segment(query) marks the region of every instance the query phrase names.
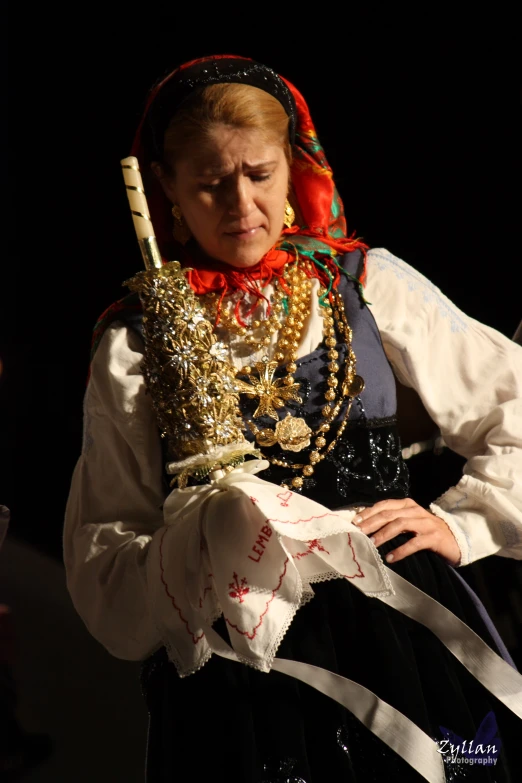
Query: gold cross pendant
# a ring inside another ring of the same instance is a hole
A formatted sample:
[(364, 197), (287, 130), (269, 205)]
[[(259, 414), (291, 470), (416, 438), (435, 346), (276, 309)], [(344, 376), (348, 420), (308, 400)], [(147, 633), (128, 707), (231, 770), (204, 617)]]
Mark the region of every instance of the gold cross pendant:
[(247, 394), (251, 399), (259, 397), (259, 405), (253, 415), (256, 419), (266, 414), (277, 422), (279, 419), (276, 409), (284, 406), (287, 400), (293, 400), (301, 404), (302, 400), (298, 394), (300, 384), (295, 382), (285, 383), (285, 379), (272, 379), (279, 362), (264, 360), (254, 364), (258, 377), (249, 377), (249, 382), (237, 379), (235, 380), (237, 392)]

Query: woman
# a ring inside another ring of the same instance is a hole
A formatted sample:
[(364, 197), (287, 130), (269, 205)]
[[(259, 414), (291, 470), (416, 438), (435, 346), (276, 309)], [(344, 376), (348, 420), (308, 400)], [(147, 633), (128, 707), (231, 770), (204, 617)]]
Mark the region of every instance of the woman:
[[(384, 250), (371, 250), (347, 232), (341, 203), (302, 95), (270, 69), (242, 58), (223, 56), (190, 62), (167, 76), (152, 92), (134, 145), (142, 170), (154, 172), (147, 188), (152, 218), (164, 259), (178, 259), (189, 272), (173, 272), (175, 327), (161, 334), (169, 342), (172, 397), (154, 368), (154, 314), (131, 295), (104, 314), (95, 333), (95, 352), (86, 400), (84, 449), (73, 479), (66, 520), (65, 553), (69, 588), (76, 606), (91, 632), (117, 657), (145, 661), (142, 680), (150, 716), (147, 780), (310, 781), (437, 780), (446, 779), (510, 780), (509, 741), (520, 722), (520, 678), (454, 617), (460, 618), (494, 650), (509, 658), (488, 618), (453, 568), (488, 555), (522, 557), (522, 502), (520, 474), (520, 349), (495, 331), (464, 316), (422, 276)], [(408, 479), (396, 430), (394, 370), (398, 380), (416, 390), (449, 446), (468, 458), (465, 477), (427, 510), (408, 498)], [(435, 742), (458, 738), (496, 740), (489, 758), (473, 764), (462, 754), (432, 753)], [(218, 464), (232, 471), (210, 488), (206, 480), (208, 444), (201, 432), (235, 454)], [(236, 435), (218, 440), (223, 400), (229, 393), (234, 404), (225, 423)], [(160, 446), (155, 415), (165, 410), (176, 424)], [(172, 474), (190, 487), (169, 493)], [(208, 365), (220, 368), (209, 383)], [(239, 415), (249, 443), (239, 435)], [(165, 462), (171, 478), (161, 480)], [(143, 327), (148, 341), (144, 361)]]

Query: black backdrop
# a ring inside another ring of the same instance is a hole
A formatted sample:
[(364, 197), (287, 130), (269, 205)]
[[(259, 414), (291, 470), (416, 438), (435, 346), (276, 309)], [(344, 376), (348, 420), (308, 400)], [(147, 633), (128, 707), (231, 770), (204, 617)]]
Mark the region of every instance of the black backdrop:
[[(141, 267), (118, 160), (127, 155), (148, 87), (167, 69), (189, 58), (228, 51), (259, 59), (292, 80), (305, 95), (343, 197), (349, 224), (373, 246), (384, 246), (422, 271), (468, 314), (511, 336), (522, 316), (517, 271), (520, 259), (516, 192), (520, 179), (518, 94), (512, 87), (513, 67), (494, 33), (480, 35), (428, 15), (398, 19), (381, 11), (357, 16), (347, 8), (326, 19), (323, 8), (296, 29), (292, 22), (299, 9), (279, 9), (247, 7), (239, 18), (226, 8), (210, 21), (201, 7), (153, 18), (147, 6), (130, 10), (117, 22), (108, 20), (100, 6), (84, 10), (32, 13), (18, 31), (11, 69), (10, 172), (13, 224), (18, 226), (6, 263), (2, 294), (2, 456), (0, 501), (12, 508), (11, 532), (60, 558), (62, 519), (70, 478), (81, 444), (81, 409), (89, 358), (90, 331), (99, 313), (123, 293), (121, 282)], [(500, 19), (505, 41), (513, 21)]]

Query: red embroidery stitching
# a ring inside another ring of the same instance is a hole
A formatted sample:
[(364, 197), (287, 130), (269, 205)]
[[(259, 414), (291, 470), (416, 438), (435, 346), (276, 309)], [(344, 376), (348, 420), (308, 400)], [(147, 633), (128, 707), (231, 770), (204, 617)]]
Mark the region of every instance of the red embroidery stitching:
[(350, 575), (343, 574), (344, 577), (348, 579), (353, 578), (360, 577), (364, 577), (365, 575), (361, 568), (361, 566), (357, 559), (355, 555), (354, 547), (353, 547), (350, 533), (347, 533), (348, 539), (348, 544), (352, 551), (353, 560), (357, 564), (359, 571), (355, 574), (350, 576)]
[(282, 493), (277, 494), (277, 497), (282, 501), (280, 505), (286, 507), (288, 507), (289, 503), (287, 501), (292, 497), (292, 493), (291, 491), (287, 491)]
[(242, 635), (246, 636), (251, 640), (255, 638), (257, 631), (262, 624), (264, 618), (268, 611), (269, 607), (281, 585), (285, 575), (289, 558), (287, 557), (284, 562), (284, 568), (279, 580), (278, 585), (273, 589), (271, 597), (268, 600), (265, 608), (261, 615), (257, 624), (253, 629), (251, 633), (240, 630), (238, 626), (232, 623), (226, 617), (225, 619), (228, 625)]
[(193, 643), (196, 644), (206, 635), (202, 632), (197, 638), (195, 634), (190, 630), (188, 622), (183, 615), (175, 600), (174, 596), (169, 591), (167, 583), (164, 578), (163, 557), (163, 542), (168, 528), (166, 528), (161, 538), (160, 547), (160, 560), (161, 580), (165, 588), (165, 592), (170, 599), (180, 618), (185, 625), (188, 633), (192, 638)]
[(262, 527), (260, 532), (257, 537), (255, 544), (253, 545), (251, 549), (257, 556), (257, 558), (252, 557), (249, 553), (248, 558), (257, 563), (260, 562), (262, 556), (263, 556), (266, 546), (270, 539), (272, 535), (272, 530), (270, 526), (265, 524)]
[[(203, 603), (206, 597), (207, 592), (211, 590), (212, 589), (212, 585), (208, 585), (210, 586), (205, 587), (203, 592), (203, 596), (199, 598), (199, 608), (201, 609), (203, 605)], [(212, 578), (213, 574), (209, 573), (211, 574), (208, 574), (208, 578)]]
[(238, 598), (240, 603), (244, 602), (243, 595), (249, 594), (249, 588), (244, 586), (247, 584), (246, 576), (242, 578), (239, 584), (237, 573), (233, 572), (233, 577), (234, 581), (229, 584), (229, 589), (232, 591), (228, 593), (231, 598)]
[(321, 543), (321, 539), (313, 539), (307, 543), (307, 551), (295, 554), (293, 557), (298, 560), (312, 553), (315, 548), (319, 551), (322, 551), (329, 555), (331, 553), (323, 547)]
[(314, 539), (308, 542), (307, 541), (307, 546), (309, 550), (309, 551), (313, 551), (313, 549), (317, 549), (318, 551), (322, 551), (328, 553), (326, 554), (330, 554), (330, 552), (323, 547), (321, 543), (321, 539)]

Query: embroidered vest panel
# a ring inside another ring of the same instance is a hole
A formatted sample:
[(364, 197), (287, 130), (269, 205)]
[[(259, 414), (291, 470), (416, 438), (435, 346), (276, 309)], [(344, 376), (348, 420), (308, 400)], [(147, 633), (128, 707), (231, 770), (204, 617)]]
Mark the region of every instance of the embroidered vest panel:
[[(357, 361), (357, 372), (365, 380), (365, 388), (353, 402), (347, 427), (334, 448), (324, 460), (314, 466), (314, 475), (305, 478), (301, 492), (312, 499), (332, 509), (354, 504), (370, 505), (382, 499), (407, 497), (409, 490), (409, 476), (402, 454), (396, 423), (396, 390), (394, 376), (385, 354), (375, 320), (360, 295), (357, 284), (343, 274), (338, 289), (343, 298), (347, 320), (353, 331), (352, 345)], [(316, 350), (298, 360), (294, 378), (300, 385), (301, 404), (291, 401), (278, 410), (281, 419), (288, 413), (303, 418), (314, 433), (322, 422), (321, 410), (325, 402), (324, 394), (327, 388), (327, 349), (322, 343)], [(313, 437), (310, 447), (299, 452), (284, 451), (278, 444), (262, 450), (268, 456), (291, 463), (308, 464), (308, 454), (314, 448)], [(142, 313), (136, 310), (137, 296), (128, 297), (129, 304), (114, 316), (142, 336)], [(272, 465), (259, 476), (276, 484), (290, 484), (292, 478), (302, 473)], [(343, 268), (356, 280), (362, 256), (360, 250), (344, 255)], [(245, 419), (252, 419), (257, 403), (242, 394), (241, 407)], [(345, 412), (344, 406), (325, 437), (328, 443), (335, 435)], [(260, 429), (273, 426), (274, 422), (268, 417), (260, 417), (254, 421)], [(336, 346), (341, 367), (346, 354), (346, 346), (341, 343)], [(276, 371), (275, 377), (285, 377), (284, 366)], [(246, 428), (245, 435), (251, 441), (255, 437)]]

